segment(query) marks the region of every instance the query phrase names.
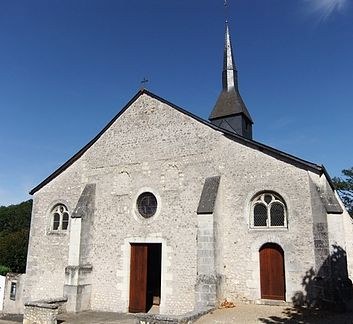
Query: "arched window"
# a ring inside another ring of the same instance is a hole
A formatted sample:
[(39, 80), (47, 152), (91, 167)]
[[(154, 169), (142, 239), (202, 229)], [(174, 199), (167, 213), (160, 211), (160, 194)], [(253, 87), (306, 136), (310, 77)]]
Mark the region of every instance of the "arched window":
[(278, 195), (274, 193), (270, 192), (266, 192), (260, 194), (253, 199), (251, 209), (251, 226), (255, 228), (270, 228), (287, 227), (287, 213), (285, 204), (282, 198)]
[(62, 204), (57, 204), (51, 209), (52, 229), (54, 231), (65, 231), (68, 229), (69, 221), (69, 215), (68, 210), (66, 206)]

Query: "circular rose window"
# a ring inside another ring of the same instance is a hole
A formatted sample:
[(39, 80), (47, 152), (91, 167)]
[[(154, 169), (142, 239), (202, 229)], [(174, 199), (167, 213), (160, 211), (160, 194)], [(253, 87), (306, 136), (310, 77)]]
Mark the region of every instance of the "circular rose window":
[(148, 192), (144, 192), (138, 197), (137, 202), (137, 208), (139, 213), (145, 218), (149, 218), (156, 214), (157, 206), (157, 200), (155, 196), (152, 193)]

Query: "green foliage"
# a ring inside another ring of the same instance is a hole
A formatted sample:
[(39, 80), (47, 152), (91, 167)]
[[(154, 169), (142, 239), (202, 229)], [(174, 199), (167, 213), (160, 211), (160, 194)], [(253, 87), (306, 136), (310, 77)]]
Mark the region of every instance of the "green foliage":
[(333, 181), (336, 188), (343, 202), (351, 216), (353, 217), (353, 167), (349, 168), (351, 169), (346, 169), (342, 170), (343, 177), (337, 177), (333, 178)]
[(23, 229), (0, 237), (0, 263), (3, 264), (12, 269), (13, 272), (20, 273), (24, 273), (26, 266), (26, 261), (28, 244), (29, 230), (27, 229)]
[(25, 228), (29, 229), (31, 217), (32, 204), (32, 200), (29, 200), (16, 205), (11, 205), (7, 207), (3, 206), (0, 206), (0, 235), (4, 232), (13, 232)]
[(4, 276), (9, 272), (11, 272), (11, 269), (5, 266), (0, 265), (0, 275)]
[(1, 265), (10, 269), (14, 272), (21, 273), (25, 272), (29, 233), (31, 215), (32, 205), (32, 199), (17, 205), (12, 205), (7, 207), (3, 206), (0, 207), (0, 265)]

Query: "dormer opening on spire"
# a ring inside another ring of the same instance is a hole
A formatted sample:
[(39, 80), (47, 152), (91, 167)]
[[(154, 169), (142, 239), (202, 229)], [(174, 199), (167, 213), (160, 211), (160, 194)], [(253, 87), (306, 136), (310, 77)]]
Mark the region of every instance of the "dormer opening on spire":
[(236, 66), (234, 58), (228, 22), (226, 22), (224, 52), (222, 79), (222, 90), (214, 107), (209, 118), (211, 122), (219, 127), (247, 138), (252, 139), (252, 127), (253, 121), (243, 101), (238, 88), (238, 78)]

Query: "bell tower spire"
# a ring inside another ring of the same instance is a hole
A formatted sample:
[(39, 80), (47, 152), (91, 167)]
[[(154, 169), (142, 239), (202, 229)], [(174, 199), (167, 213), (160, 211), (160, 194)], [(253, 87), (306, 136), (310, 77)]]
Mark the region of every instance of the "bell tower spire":
[(209, 119), (213, 124), (247, 138), (252, 139), (252, 127), (253, 121), (240, 95), (238, 87), (238, 77), (233, 51), (228, 23), (226, 20), (225, 31), (224, 58), (223, 61), (222, 84), (222, 90), (214, 107)]
[(230, 35), (229, 30), (228, 22), (226, 21), (225, 41), (224, 52), (224, 60), (223, 65), (222, 80), (223, 90), (229, 91), (233, 88), (237, 87), (237, 72), (233, 54)]

